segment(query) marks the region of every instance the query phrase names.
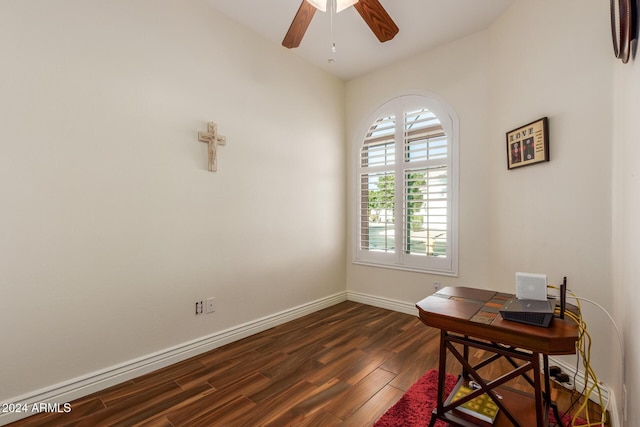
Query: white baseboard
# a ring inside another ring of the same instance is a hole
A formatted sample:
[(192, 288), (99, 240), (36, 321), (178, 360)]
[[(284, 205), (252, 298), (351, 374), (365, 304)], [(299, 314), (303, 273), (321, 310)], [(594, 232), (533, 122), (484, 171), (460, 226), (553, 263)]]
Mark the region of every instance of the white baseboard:
[(16, 412), (0, 413), (0, 427), (36, 413), (30, 413), (34, 405), (47, 404), (63, 404), (102, 390), (115, 385), (198, 355), (230, 343), (315, 312), (347, 300), (347, 292), (341, 292), (336, 294), (240, 325), (154, 353), (101, 370), (61, 383), (25, 394), (8, 400), (4, 403), (18, 404), (20, 408), (27, 408), (28, 412)]
[(418, 311), (414, 303), (411, 303), (372, 295), (349, 291), (347, 291), (347, 300), (387, 309), (390, 310), (418, 316)]

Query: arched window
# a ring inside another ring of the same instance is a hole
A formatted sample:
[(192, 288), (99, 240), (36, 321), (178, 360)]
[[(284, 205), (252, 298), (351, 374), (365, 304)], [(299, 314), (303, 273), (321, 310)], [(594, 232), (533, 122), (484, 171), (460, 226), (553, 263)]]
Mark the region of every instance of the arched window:
[(434, 94), (422, 93), (397, 97), (380, 106), (367, 120), (358, 136), (357, 175), (357, 230), (355, 262), (393, 268), (426, 271), (438, 274), (457, 275), (457, 173), (458, 120), (452, 109)]

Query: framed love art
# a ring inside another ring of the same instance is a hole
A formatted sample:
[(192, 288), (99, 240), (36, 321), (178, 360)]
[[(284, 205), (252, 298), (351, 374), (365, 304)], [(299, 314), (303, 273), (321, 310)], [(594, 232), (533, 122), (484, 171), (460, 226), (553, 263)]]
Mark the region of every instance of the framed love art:
[(540, 119), (506, 133), (507, 155), (508, 169), (512, 169), (530, 165), (550, 160), (549, 155), (548, 117), (544, 117)]

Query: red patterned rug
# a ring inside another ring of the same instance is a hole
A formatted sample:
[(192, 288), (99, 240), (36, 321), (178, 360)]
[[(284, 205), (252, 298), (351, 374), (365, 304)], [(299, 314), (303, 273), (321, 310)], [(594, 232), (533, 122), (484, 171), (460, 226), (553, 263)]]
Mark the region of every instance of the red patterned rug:
[[(407, 391), (396, 404), (389, 409), (374, 425), (374, 427), (427, 427), (429, 423), (432, 411), (437, 406), (437, 391), (438, 371), (434, 369), (429, 371), (413, 385)], [(451, 393), (457, 381), (457, 377), (447, 373), (445, 383), (445, 395)], [(562, 420), (562, 424), (566, 426), (571, 424), (571, 416), (565, 415)], [(438, 420), (435, 425), (437, 427), (446, 427), (448, 424)], [(585, 425), (586, 421), (577, 418), (574, 425)], [(553, 414), (550, 415), (551, 420), (554, 420)]]

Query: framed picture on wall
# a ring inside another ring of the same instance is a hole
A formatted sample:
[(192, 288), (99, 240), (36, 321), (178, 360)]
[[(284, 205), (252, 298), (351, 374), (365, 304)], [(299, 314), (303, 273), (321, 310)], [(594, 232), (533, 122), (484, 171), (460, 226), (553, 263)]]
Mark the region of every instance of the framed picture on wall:
[(550, 160), (549, 155), (548, 122), (548, 118), (544, 117), (540, 119), (506, 133), (508, 170)]

